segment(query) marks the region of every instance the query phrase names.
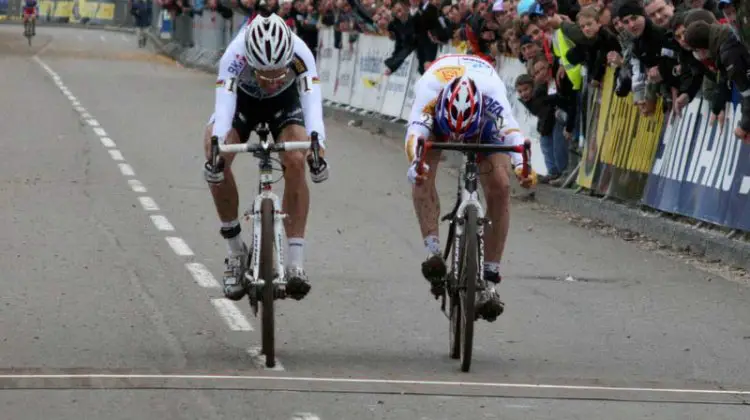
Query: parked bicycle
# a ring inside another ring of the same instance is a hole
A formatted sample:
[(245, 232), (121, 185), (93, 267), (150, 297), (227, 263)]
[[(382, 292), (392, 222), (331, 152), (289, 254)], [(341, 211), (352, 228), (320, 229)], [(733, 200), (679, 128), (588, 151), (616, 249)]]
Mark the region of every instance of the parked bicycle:
[(252, 153), (259, 161), (259, 173), (258, 192), (251, 207), (243, 214), (246, 220), (252, 219), (252, 246), (242, 278), (253, 313), (257, 318), (259, 302), (261, 306), (262, 353), (265, 357), (265, 365), (272, 369), (275, 365), (275, 345), (274, 300), (286, 298), (286, 277), (283, 254), (283, 236), (284, 230), (283, 221), (286, 216), (282, 209), (279, 197), (272, 190), (272, 185), (282, 178), (273, 180), (273, 171), (278, 169), (273, 167), (273, 162), (281, 163), (278, 159), (272, 157), (273, 153), (297, 150), (312, 150), (312, 155), (307, 160), (309, 166), (314, 170), (320, 166), (319, 155), (320, 150), (317, 131), (311, 134), (311, 140), (276, 143), (269, 139), (270, 130), (266, 124), (259, 124), (254, 130), (258, 135), (259, 143), (229, 144), (219, 145), (217, 136), (212, 138), (212, 155), (216, 156), (217, 152), (228, 153)]
[[(475, 312), (475, 302), (476, 292), (484, 290), (486, 286), (482, 268), (484, 263), (483, 246), (484, 225), (489, 222), (481, 205), (477, 191), (477, 180), (479, 176), (477, 158), (478, 154), (484, 152), (512, 152), (521, 153), (523, 158), (522, 177), (528, 177), (531, 146), (529, 139), (522, 145), (514, 146), (441, 142), (434, 142), (420, 139), (417, 148), (417, 156), (420, 160), (419, 168), (423, 168), (429, 150), (442, 150), (457, 151), (463, 153), (463, 167), (459, 170), (457, 197), (455, 204), (451, 212), (442, 217), (440, 221), (450, 221), (450, 226), (443, 257), (450, 265), (443, 289), (441, 309), (450, 321), (450, 358), (461, 359), (461, 371), (466, 372), (470, 371), (474, 331), (474, 323), (478, 318)], [(446, 300), (449, 307), (446, 312)]]

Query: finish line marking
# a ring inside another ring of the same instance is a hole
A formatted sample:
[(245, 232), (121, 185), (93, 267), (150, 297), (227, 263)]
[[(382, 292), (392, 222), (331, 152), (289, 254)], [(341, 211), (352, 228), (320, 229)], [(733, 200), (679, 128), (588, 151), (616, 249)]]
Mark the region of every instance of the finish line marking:
[(750, 390), (733, 389), (694, 389), (631, 387), (603, 386), (568, 385), (512, 383), (446, 381), (424, 380), (406, 380), (363, 378), (290, 377), (286, 376), (256, 376), (222, 375), (159, 374), (0, 374), (0, 380), (7, 379), (17, 380), (28, 379), (115, 379), (126, 380), (130, 379), (193, 380), (259, 381), (355, 384), (414, 385), (446, 386), (451, 387), (468, 387), (526, 389), (596, 391), (629, 392), (670, 393), (695, 394), (750, 396)]

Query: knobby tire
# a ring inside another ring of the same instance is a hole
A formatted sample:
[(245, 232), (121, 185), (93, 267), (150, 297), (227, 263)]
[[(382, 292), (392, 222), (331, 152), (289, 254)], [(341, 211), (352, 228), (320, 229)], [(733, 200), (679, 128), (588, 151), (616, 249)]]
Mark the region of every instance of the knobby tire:
[(470, 371), (473, 343), (475, 312), (476, 283), (478, 276), (478, 261), (479, 257), (478, 248), (478, 236), (477, 231), (478, 225), (477, 208), (469, 205), (466, 210), (465, 226), (461, 240), (462, 258), (460, 277), (460, 297), (462, 313), (461, 320), (461, 371), (466, 372)]
[(275, 346), (274, 342), (275, 338), (274, 323), (274, 296), (275, 294), (273, 281), (275, 276), (274, 261), (274, 213), (273, 202), (269, 199), (264, 199), (261, 204), (261, 236), (259, 277), (264, 281), (261, 300), (262, 302), (262, 347), (265, 358), (265, 363), (268, 368), (273, 368), (275, 365)]

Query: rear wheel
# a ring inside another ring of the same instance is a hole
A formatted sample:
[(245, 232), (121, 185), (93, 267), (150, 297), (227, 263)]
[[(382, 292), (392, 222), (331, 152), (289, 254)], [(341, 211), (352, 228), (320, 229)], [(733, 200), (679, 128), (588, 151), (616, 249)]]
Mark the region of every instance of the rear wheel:
[(478, 276), (478, 243), (477, 228), (478, 224), (477, 209), (470, 205), (466, 210), (466, 216), (464, 230), (461, 240), (461, 265), (459, 277), (459, 289), (461, 316), (461, 370), (466, 373), (470, 370), (473, 342), (475, 310), (476, 283)]
[(274, 263), (274, 215), (273, 202), (269, 199), (264, 199), (261, 204), (261, 239), (259, 269), (259, 276), (264, 283), (261, 295), (262, 309), (261, 313), (262, 321), (262, 348), (265, 359), (266, 366), (272, 369), (275, 365), (275, 346), (274, 342), (275, 338), (274, 323)]

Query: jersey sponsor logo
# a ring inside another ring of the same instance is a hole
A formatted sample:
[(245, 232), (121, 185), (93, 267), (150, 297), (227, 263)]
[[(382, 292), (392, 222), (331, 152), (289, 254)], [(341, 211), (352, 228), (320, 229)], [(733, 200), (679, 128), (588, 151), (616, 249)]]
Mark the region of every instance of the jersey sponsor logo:
[(445, 66), (433, 70), (433, 73), (438, 80), (442, 83), (447, 83), (451, 80), (457, 77), (463, 76), (467, 69), (463, 66)]
[(300, 56), (295, 54), (294, 58), (292, 62), (293, 68), (294, 70), (298, 75), (303, 73), (307, 71), (307, 66), (304, 62)]
[(247, 62), (245, 56), (240, 54), (235, 54), (235, 60), (233, 60), (228, 69), (228, 72), (235, 75), (239, 75), (239, 74), (245, 66)]
[(496, 118), (500, 116), (504, 109), (500, 103), (494, 99), (490, 97), (485, 95), (484, 98), (484, 104), (485, 112)]

